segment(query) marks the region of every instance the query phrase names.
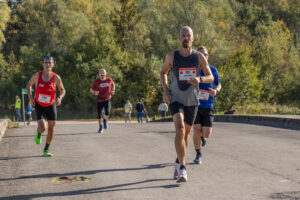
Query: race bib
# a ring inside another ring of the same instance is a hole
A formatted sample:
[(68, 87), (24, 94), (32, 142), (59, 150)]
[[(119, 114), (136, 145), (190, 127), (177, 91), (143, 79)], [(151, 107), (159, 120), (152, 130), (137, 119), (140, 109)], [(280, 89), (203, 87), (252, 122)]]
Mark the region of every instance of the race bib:
[(206, 90), (199, 89), (199, 99), (202, 100), (208, 100), (209, 99), (210, 91)]
[(192, 67), (190, 68), (179, 68), (179, 80), (181, 81), (185, 80), (189, 80), (192, 77), (196, 77), (196, 67)]
[(109, 87), (109, 83), (102, 83), (98, 86), (102, 88)]
[(41, 94), (39, 94), (38, 99), (39, 102), (44, 103), (50, 103), (51, 97), (52, 96)]

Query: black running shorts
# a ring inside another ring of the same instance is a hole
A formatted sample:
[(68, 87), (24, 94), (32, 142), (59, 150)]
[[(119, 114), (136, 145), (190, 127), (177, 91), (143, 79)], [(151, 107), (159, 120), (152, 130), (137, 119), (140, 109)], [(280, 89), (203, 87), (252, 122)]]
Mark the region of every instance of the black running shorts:
[(35, 108), (37, 119), (38, 120), (44, 119), (49, 121), (50, 120), (57, 120), (57, 112), (56, 103), (54, 103), (51, 105), (47, 107), (44, 107), (40, 105), (36, 102), (35, 103)]
[(169, 106), (172, 116), (176, 114), (177, 113), (183, 113), (184, 115), (184, 122), (189, 125), (192, 126), (195, 120), (197, 113), (198, 106), (184, 106), (184, 105), (177, 102), (174, 102), (169, 105)]
[(102, 111), (104, 107), (104, 111), (105, 115), (110, 115), (111, 104), (111, 100), (107, 100), (109, 101), (99, 102), (97, 102), (97, 110), (98, 114), (97, 118), (100, 119), (102, 118)]
[(203, 127), (212, 127), (213, 119), (214, 119), (213, 114), (213, 109), (211, 108), (198, 108), (197, 116), (195, 120), (194, 124), (199, 124)]

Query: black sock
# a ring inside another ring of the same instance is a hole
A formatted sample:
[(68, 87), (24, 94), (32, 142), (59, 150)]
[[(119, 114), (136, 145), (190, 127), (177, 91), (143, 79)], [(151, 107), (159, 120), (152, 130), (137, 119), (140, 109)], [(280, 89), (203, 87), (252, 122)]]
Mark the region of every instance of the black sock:
[(38, 132), (38, 131), (37, 129), (38, 137), (40, 140), (41, 135), (42, 134)]
[(47, 144), (47, 142), (44, 149), (44, 151), (48, 151), (48, 149), (50, 145), (51, 144)]
[(179, 164), (179, 161), (177, 157), (175, 162)]
[(180, 170), (185, 169), (186, 169), (185, 165), (180, 165)]
[(195, 150), (197, 154), (201, 154), (201, 149), (195, 149)]

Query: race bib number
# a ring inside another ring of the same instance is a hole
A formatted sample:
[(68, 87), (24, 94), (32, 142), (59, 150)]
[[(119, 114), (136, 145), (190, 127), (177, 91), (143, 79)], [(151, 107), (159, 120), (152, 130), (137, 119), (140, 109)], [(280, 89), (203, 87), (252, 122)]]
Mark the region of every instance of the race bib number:
[(179, 80), (181, 81), (185, 80), (189, 80), (192, 77), (196, 77), (196, 67), (192, 67), (190, 68), (179, 68)]
[(41, 94), (39, 94), (38, 99), (39, 102), (44, 103), (50, 103), (51, 97), (52, 96)]
[(208, 100), (209, 99), (210, 91), (206, 90), (199, 89), (199, 99), (202, 100)]
[(98, 86), (102, 88), (109, 87), (109, 83), (102, 83)]

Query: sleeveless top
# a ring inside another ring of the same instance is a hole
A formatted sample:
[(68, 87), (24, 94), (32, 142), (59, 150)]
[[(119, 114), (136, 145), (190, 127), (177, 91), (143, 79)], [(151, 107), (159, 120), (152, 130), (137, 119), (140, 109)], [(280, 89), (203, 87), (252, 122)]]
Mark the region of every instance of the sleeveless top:
[(15, 104), (15, 108), (21, 108), (21, 100), (19, 99), (17, 100), (16, 100)]
[(51, 105), (55, 102), (56, 96), (56, 86), (54, 82), (55, 73), (53, 72), (52, 71), (52, 75), (49, 81), (47, 82), (43, 81), (42, 78), (42, 71), (39, 72), (39, 77), (37, 82), (35, 94), (35, 100), (40, 106), (47, 107)]
[(196, 50), (192, 50), (192, 54), (186, 57), (180, 55), (179, 51), (175, 51), (174, 54), (173, 66), (171, 72), (171, 82), (170, 86), (171, 98), (171, 103), (176, 102), (177, 102), (184, 105), (185, 106), (195, 106), (199, 105), (198, 94), (199, 96), (199, 86), (194, 86), (186, 82), (188, 81), (190, 77), (195, 77), (200, 75), (200, 66)]

